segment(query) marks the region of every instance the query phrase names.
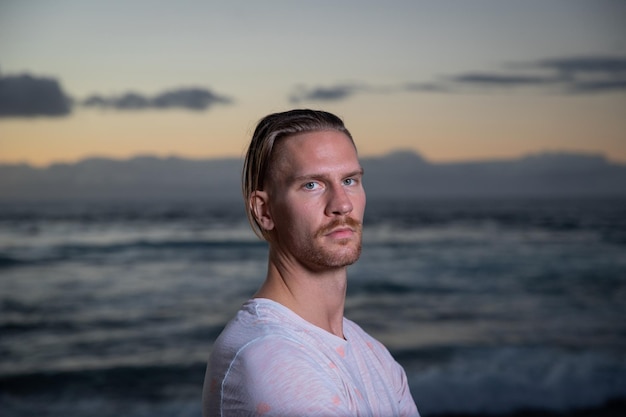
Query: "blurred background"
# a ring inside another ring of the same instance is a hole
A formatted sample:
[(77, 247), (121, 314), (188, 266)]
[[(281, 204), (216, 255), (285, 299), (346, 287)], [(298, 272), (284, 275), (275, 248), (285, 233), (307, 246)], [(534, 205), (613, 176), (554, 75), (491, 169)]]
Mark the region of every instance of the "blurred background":
[(239, 194), (241, 158), (256, 122), (267, 113), (301, 107), (325, 109), (342, 117), (355, 138), (364, 168), (368, 196), (362, 260), (350, 268), (346, 314), (387, 345), (407, 372), (412, 392), (422, 416), (481, 415), (624, 415), (626, 405), (626, 171), (626, 3), (617, 0), (491, 1), (267, 1), (21, 1), (0, 0), (0, 409), (5, 416), (199, 416), (202, 382), (211, 345), (223, 327), (264, 278), (267, 248), (249, 230)]

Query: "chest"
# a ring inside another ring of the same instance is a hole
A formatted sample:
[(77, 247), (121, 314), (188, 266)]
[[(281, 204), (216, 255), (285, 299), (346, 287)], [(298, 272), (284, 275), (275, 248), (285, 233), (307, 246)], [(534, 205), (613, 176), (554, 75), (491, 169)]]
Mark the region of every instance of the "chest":
[(376, 416), (389, 415), (390, 410), (394, 411), (393, 415), (397, 415), (397, 394), (395, 390), (392, 370), (395, 364), (386, 357), (377, 352), (373, 345), (365, 344), (354, 348), (349, 344), (336, 349), (334, 353), (329, 355), (329, 374), (336, 383), (339, 392), (343, 394), (341, 401), (345, 401), (356, 416)]

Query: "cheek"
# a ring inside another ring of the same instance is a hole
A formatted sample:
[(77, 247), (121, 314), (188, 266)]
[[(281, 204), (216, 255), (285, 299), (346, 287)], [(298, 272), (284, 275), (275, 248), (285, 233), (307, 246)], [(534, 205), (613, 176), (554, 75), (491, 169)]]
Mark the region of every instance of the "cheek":
[(354, 196), (353, 201), (352, 199), (354, 217), (358, 217), (363, 218), (366, 204), (366, 198), (365, 193), (361, 193), (359, 194)]
[(273, 219), (277, 229), (282, 233), (287, 233), (291, 234), (302, 229), (306, 229), (307, 224), (310, 222), (312, 209), (311, 205), (304, 203), (296, 204), (291, 201), (283, 201), (274, 208), (273, 215)]

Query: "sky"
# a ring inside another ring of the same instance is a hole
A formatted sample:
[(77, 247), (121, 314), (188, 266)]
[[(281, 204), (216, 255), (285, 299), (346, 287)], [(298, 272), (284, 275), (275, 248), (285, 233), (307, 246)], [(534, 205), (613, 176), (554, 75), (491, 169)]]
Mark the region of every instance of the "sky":
[(413, 150), (434, 163), (511, 158), (542, 152), (581, 152), (605, 155), (611, 161), (626, 164), (626, 1), (545, 0), (318, 1), (176, 1), (0, 0), (0, 163), (25, 163), (40, 166), (92, 157), (129, 158), (136, 155), (175, 156), (192, 158), (241, 157), (257, 121), (266, 114), (298, 107), (323, 109), (340, 115), (352, 133), (362, 156), (381, 155), (398, 150)]

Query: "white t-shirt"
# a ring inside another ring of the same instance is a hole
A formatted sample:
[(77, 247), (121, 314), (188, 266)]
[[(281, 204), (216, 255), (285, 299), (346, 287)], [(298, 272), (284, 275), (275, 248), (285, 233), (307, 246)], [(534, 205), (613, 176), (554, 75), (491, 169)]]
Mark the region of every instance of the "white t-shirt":
[(410, 392), (404, 370), (392, 357), (386, 348), (350, 320), (343, 318), (345, 340), (311, 324), (284, 306), (268, 299), (252, 299), (245, 303), (234, 319), (229, 323), (217, 340), (210, 357), (203, 391), (203, 413), (205, 417), (258, 416), (372, 416), (384, 417), (403, 416), (420, 417)]

